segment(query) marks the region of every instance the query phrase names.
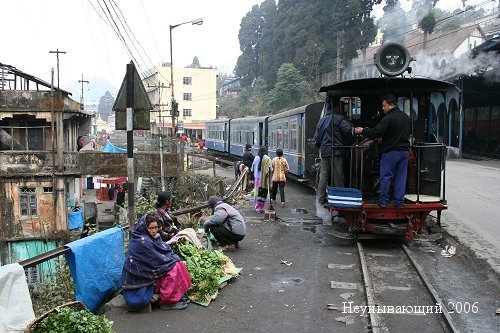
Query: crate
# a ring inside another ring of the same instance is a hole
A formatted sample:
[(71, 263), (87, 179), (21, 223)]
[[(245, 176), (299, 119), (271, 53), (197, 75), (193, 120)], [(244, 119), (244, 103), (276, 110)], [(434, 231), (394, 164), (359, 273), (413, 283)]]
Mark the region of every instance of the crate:
[(362, 194), (360, 190), (353, 188), (345, 188), (333, 187), (327, 186), (327, 191), (328, 205), (329, 207), (344, 208), (362, 208)]
[(76, 310), (78, 311), (87, 309), (85, 305), (80, 301), (73, 301), (71, 302), (65, 303), (50, 310), (46, 312), (40, 316), (29, 323), (26, 328), (24, 332), (27, 333), (33, 333), (38, 324), (42, 322), (45, 318), (57, 309), (64, 307), (71, 307)]

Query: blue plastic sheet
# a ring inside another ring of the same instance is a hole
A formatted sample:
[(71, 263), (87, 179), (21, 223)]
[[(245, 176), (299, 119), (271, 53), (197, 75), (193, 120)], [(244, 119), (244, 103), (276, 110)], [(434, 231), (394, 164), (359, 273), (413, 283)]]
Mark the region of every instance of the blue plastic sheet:
[(121, 275), (124, 262), (124, 233), (122, 228), (118, 226), (113, 228), (100, 232), (88, 237), (66, 244), (72, 251), (65, 255), (75, 284), (76, 300), (81, 301), (93, 312), (104, 302), (110, 299), (121, 287)]
[(104, 152), (127, 152), (127, 149), (121, 148), (116, 146), (112, 144), (111, 144), (109, 140), (107, 140), (104, 145), (103, 149), (101, 150)]
[(69, 212), (68, 215), (68, 230), (74, 230), (83, 227), (83, 219), (84, 221), (83, 215), (83, 211), (79, 211), (75, 212)]

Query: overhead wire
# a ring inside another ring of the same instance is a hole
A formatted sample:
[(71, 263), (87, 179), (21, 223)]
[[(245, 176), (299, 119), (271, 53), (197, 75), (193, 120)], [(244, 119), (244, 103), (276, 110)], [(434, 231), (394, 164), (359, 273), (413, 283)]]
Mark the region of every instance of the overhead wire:
[(114, 0), (108, 0), (111, 8), (112, 8), (125, 33), (130, 41), (137, 54), (143, 63), (143, 65), (147, 65), (147, 63), (144, 59), (141, 53), (136, 44), (138, 44), (141, 49), (146, 57), (154, 67), (154, 65), (149, 56), (142, 45), (135, 36), (134, 32), (130, 28), (121, 10), (118, 6)]
[[(444, 21), (467, 12), (468, 11), (481, 6), (489, 2), (491, 0), (485, 0), (485, 1), (476, 5), (470, 6), (465, 9), (458, 12), (453, 13), (437, 21), (436, 23)], [(418, 27), (417, 28), (413, 28), (397, 35), (391, 36), (394, 38), (403, 36), (420, 30)], [(469, 27), (461, 27), (454, 30), (450, 33), (426, 41), (427, 42), (448, 36), (453, 33)], [(343, 57), (351, 55), (357, 55), (359, 50), (357, 48), (356, 50), (342, 54)], [(408, 24), (401, 27), (411, 27), (419, 22), (412, 22)], [(352, 41), (345, 44), (343, 44), (348, 46), (357, 42)], [(326, 68), (325, 66), (320, 66), (319, 70), (324, 73), (322, 70)], [(412, 45), (412, 47), (417, 46), (423, 44), (423, 42)], [(340, 56), (336, 56), (330, 59), (333, 60), (337, 59)], [(362, 64), (369, 62), (366, 60), (360, 64)]]

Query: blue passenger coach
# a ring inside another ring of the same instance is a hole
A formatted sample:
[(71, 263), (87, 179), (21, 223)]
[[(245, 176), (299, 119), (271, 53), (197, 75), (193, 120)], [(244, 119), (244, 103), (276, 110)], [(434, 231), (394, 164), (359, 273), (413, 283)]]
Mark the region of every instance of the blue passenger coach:
[(317, 124), (320, 118), (324, 103), (320, 102), (303, 106), (268, 117), (268, 148), (270, 157), (275, 157), (277, 148), (283, 149), (283, 156), (287, 159), (290, 168), (289, 172), (300, 178), (311, 180), (315, 178), (315, 161), (319, 156), (319, 151), (314, 142), (314, 135)]
[(215, 120), (209, 120), (205, 122), (206, 130), (205, 147), (209, 149), (227, 153), (229, 152), (229, 147), (228, 143), (229, 139), (229, 131), (230, 119), (217, 119)]
[(230, 129), (231, 133), (230, 138), (230, 146), (229, 150), (231, 154), (238, 156), (243, 156), (245, 145), (249, 143), (252, 147), (252, 153), (257, 156), (258, 152), (259, 146), (263, 145), (267, 145), (267, 120), (270, 116), (264, 116), (260, 117), (253, 117), (232, 119)]

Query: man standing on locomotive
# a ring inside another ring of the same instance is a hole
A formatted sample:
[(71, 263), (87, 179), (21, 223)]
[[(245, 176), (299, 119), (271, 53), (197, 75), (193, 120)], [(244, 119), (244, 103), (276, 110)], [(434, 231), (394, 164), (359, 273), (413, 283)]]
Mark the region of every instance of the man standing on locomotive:
[(343, 135), (354, 135), (354, 129), (351, 123), (341, 114), (340, 107), (340, 99), (330, 100), (328, 97), (324, 105), (326, 106), (325, 115), (319, 120), (314, 137), (316, 146), (320, 148), (321, 158), (320, 177), (318, 187), (319, 203), (323, 204), (327, 203), (327, 197), (326, 186), (331, 176), (331, 169), (333, 166), (333, 182), (332, 186), (339, 187), (344, 187), (344, 167), (345, 149), (339, 146), (345, 145)]
[(390, 198), (390, 186), (392, 181), (394, 185), (394, 191), (393, 195), (396, 208), (400, 209), (404, 207), (404, 198), (406, 183), (409, 151), (410, 139), (410, 120), (407, 114), (399, 109), (397, 105), (397, 98), (392, 94), (388, 94), (382, 97), (382, 108), (384, 112), (384, 116), (380, 122), (373, 128), (368, 128), (356, 127), (355, 132), (371, 139), (382, 137), (380, 148), (382, 154), (380, 160), (380, 188), (379, 207), (386, 208)]

